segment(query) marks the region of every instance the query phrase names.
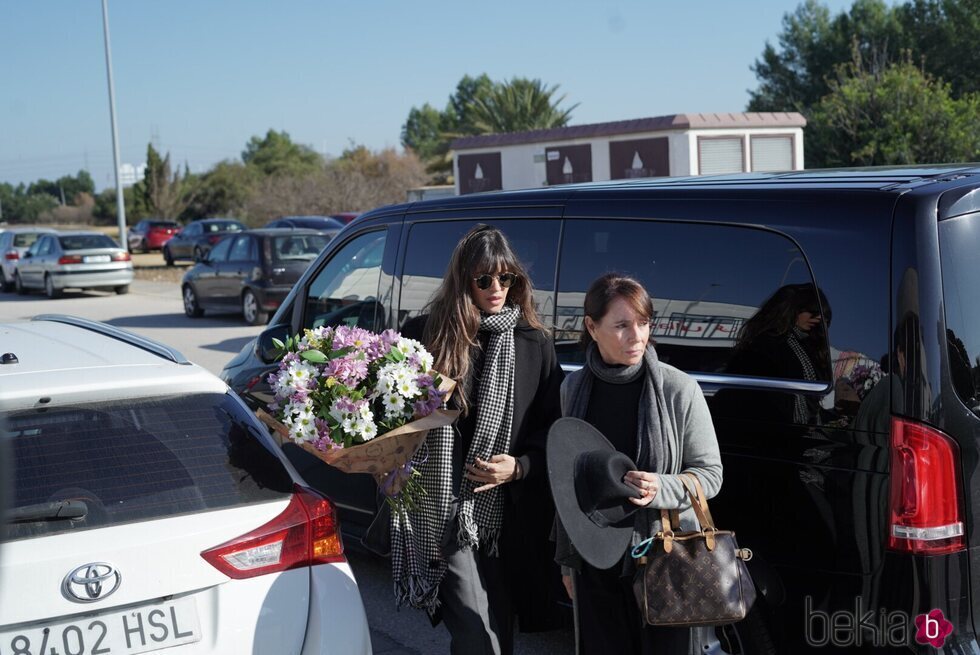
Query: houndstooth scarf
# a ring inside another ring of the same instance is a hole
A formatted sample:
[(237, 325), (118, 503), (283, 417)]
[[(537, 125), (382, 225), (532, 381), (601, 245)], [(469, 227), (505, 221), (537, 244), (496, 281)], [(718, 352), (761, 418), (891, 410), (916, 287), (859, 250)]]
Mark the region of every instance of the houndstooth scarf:
[[(414, 465), (421, 474), (421, 483), (426, 492), (415, 511), (392, 515), (392, 567), (397, 606), (405, 604), (433, 613), (438, 606), (438, 589), (448, 565), (442, 553), (443, 533), (451, 519), (453, 466), (452, 458), (454, 433), (452, 425), (429, 431), (424, 447), (414, 458)], [(480, 330), (490, 334), (477, 390), (475, 431), (464, 464), (472, 463), (476, 457), (487, 460), (494, 455), (509, 452), (512, 425), (515, 357), (514, 330), (521, 311), (516, 307), (506, 306), (499, 314), (481, 314)], [(461, 547), (483, 547), (489, 554), (496, 554), (503, 513), (503, 497), (499, 486), (478, 494), (472, 492), (477, 485), (463, 476), (461, 482), (456, 536)]]
[[(817, 376), (812, 362), (801, 341), (809, 337), (807, 332), (794, 325), (787, 335), (787, 343), (801, 364), (804, 380), (816, 380)], [(794, 422), (800, 424), (807, 424), (810, 414), (805, 397), (801, 394), (795, 394), (794, 399)]]

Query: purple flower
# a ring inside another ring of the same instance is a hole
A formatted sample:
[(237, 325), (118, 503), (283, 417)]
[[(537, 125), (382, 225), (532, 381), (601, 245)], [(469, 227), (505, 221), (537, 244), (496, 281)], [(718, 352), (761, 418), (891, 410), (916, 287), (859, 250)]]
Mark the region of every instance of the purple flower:
[(433, 386), (434, 382), (432, 375), (424, 374), (419, 375), (416, 379), (416, 384), (424, 391)]
[(349, 356), (336, 359), (330, 361), (325, 370), (327, 376), (333, 376), (340, 382), (346, 386), (351, 387), (356, 386), (367, 377), (368, 373), (367, 361), (362, 359)]

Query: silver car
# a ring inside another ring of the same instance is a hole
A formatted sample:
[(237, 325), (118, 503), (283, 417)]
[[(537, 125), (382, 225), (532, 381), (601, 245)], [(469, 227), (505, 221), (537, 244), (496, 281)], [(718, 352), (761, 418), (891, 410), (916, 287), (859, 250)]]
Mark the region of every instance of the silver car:
[(43, 234), (54, 233), (54, 229), (32, 226), (5, 228), (0, 234), (0, 290), (9, 291), (14, 288), (14, 276), (18, 263), (33, 243)]
[(91, 289), (100, 288), (113, 289), (118, 295), (127, 293), (134, 274), (130, 255), (108, 236), (97, 232), (66, 232), (42, 235), (28, 250), (18, 265), (14, 279), (15, 288), (19, 294), (27, 293), (29, 289), (43, 289), (49, 298), (59, 297), (65, 288)]

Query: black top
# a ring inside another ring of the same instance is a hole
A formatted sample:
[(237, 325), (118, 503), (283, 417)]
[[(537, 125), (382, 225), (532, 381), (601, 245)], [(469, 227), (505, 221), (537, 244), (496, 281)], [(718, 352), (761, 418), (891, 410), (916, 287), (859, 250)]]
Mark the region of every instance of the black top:
[(585, 420), (599, 430), (612, 444), (617, 450), (635, 461), (637, 457), (637, 444), (639, 405), (644, 383), (644, 376), (640, 376), (635, 380), (625, 384), (612, 384), (594, 377), (590, 396), (585, 416)]

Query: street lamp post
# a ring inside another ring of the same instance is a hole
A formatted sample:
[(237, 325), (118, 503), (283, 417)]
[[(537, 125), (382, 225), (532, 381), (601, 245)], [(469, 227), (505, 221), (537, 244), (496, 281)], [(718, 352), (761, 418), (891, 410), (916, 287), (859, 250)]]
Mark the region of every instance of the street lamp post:
[(107, 0), (102, 0), (102, 8), (107, 75), (109, 98), (111, 127), (113, 148), (114, 176), (117, 196), (117, 219), (119, 231), (119, 242), (122, 247), (128, 250), (128, 241), (126, 237), (126, 225), (124, 195), (120, 177), (120, 151), (118, 141), (118, 134), (115, 111), (115, 104), (114, 89), (111, 60), (111, 54), (107, 5)]

